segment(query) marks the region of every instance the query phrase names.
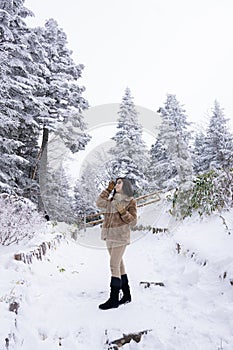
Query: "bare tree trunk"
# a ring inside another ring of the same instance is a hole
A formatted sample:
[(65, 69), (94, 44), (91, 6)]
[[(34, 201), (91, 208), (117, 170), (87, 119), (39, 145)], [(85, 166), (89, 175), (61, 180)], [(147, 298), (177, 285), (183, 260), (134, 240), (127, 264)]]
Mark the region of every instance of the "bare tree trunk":
[(48, 160), (48, 153), (47, 155), (48, 149), (48, 145), (49, 131), (47, 127), (45, 125), (43, 128), (43, 132), (41, 148), (38, 161), (39, 163), (39, 175), (40, 191), (38, 201), (39, 210), (45, 210), (43, 200), (43, 191), (45, 187), (46, 183), (47, 166)]

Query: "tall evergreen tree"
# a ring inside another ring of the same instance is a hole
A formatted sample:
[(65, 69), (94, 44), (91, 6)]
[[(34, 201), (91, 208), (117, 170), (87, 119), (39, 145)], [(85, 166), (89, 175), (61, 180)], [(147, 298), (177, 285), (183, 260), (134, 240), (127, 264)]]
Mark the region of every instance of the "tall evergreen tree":
[(57, 23), (53, 18), (45, 22), (45, 28), (36, 28), (35, 32), (39, 39), (40, 44), (45, 53), (45, 69), (41, 76), (45, 79), (45, 83), (43, 87), (43, 91), (37, 91), (38, 95), (41, 96), (46, 107), (42, 113), (40, 113), (38, 117), (44, 129), (44, 134), (53, 131), (59, 135), (69, 149), (74, 153), (84, 148), (90, 139), (90, 136), (85, 133), (86, 127), (82, 113), (82, 111), (88, 108), (88, 103), (82, 95), (85, 90), (83, 86), (78, 86), (77, 81), (81, 76), (84, 66), (81, 64), (76, 64), (72, 58), (72, 52), (67, 47), (67, 37), (63, 30), (59, 28)]
[(95, 177), (90, 165), (87, 165), (86, 170), (85, 168), (84, 174), (87, 174), (81, 176), (81, 179), (77, 180), (75, 185), (74, 192), (74, 210), (75, 214), (78, 218), (82, 218), (85, 216), (83, 215), (88, 215), (93, 214), (98, 212), (97, 208), (95, 204), (98, 193), (97, 187), (95, 181)]
[(194, 141), (193, 156), (192, 154), (193, 159), (194, 171), (195, 174), (198, 174), (208, 169), (208, 164), (206, 164), (206, 160), (204, 159), (205, 151), (205, 141), (206, 135), (201, 131), (196, 134)]
[[(82, 114), (83, 110), (88, 109), (88, 102), (82, 97), (85, 87), (77, 85), (77, 81), (81, 76), (84, 66), (81, 64), (76, 64), (71, 57), (72, 53), (67, 47), (67, 37), (63, 30), (60, 28), (55, 20), (51, 19), (46, 22), (45, 28), (36, 28), (34, 31), (36, 35), (37, 39), (36, 45), (43, 54), (44, 59), (41, 71), (41, 78), (44, 82), (42, 89), (36, 91), (37, 96), (43, 103), (44, 107), (38, 115), (37, 119), (43, 131), (41, 149), (41, 153), (46, 153), (48, 148), (46, 146), (49, 141), (49, 135), (55, 134), (60, 137), (61, 141), (74, 153), (84, 149), (90, 138), (86, 131), (87, 127)], [(43, 154), (43, 163), (40, 163), (40, 175), (46, 173), (46, 154)]]
[(186, 113), (178, 101), (175, 95), (169, 94), (168, 93), (164, 108), (158, 109), (162, 119), (162, 124), (161, 129), (163, 142), (166, 146), (168, 155), (168, 157), (173, 161), (170, 167), (172, 175), (176, 173), (172, 171), (174, 165), (175, 166), (177, 173), (174, 185), (181, 186), (186, 185), (190, 186), (193, 174), (193, 167), (188, 145), (189, 135), (187, 128), (189, 124), (187, 120)]
[(48, 168), (46, 185), (44, 186), (44, 190), (43, 197), (45, 205), (45, 209), (49, 215), (49, 217), (53, 220), (61, 222), (72, 223), (74, 220), (74, 215), (72, 207), (72, 203), (71, 190), (69, 183), (69, 178), (68, 180), (65, 170), (61, 164), (56, 170)]
[(157, 137), (156, 142), (152, 144), (151, 148), (149, 152), (150, 156), (150, 163), (147, 171), (147, 175), (149, 180), (149, 186), (151, 190), (156, 190), (167, 189), (167, 190), (174, 187), (174, 180), (177, 175), (177, 171), (173, 160), (171, 156), (167, 151), (167, 147), (164, 140), (164, 132), (166, 136), (166, 131), (163, 124), (160, 125), (160, 130)]
[[(84, 88), (77, 85), (77, 80), (81, 75), (83, 66), (75, 64), (71, 57), (71, 52), (66, 47), (67, 41), (65, 33), (59, 28), (54, 20), (48, 20), (44, 28), (28, 29), (23, 19), (32, 13), (23, 6), (25, 0), (0, 0), (0, 38), (1, 42), (0, 53), (1, 66), (0, 71), (1, 85), (0, 98), (0, 148), (1, 152), (0, 167), (0, 191), (15, 193), (26, 196), (36, 201), (39, 188), (37, 166), (41, 155), (46, 148), (49, 138), (49, 132), (56, 132), (67, 147), (73, 152), (83, 149), (91, 137), (85, 133), (86, 125), (81, 112), (88, 107), (88, 103), (82, 96)], [(39, 153), (38, 141), (41, 130), (43, 130), (42, 145)]]
[(37, 67), (28, 51), (27, 38), (29, 31), (23, 19), (32, 14), (23, 6), (24, 0), (7, 1), (9, 0), (0, 0), (0, 33), (1, 37), (0, 56), (0, 78), (1, 82), (0, 99), (0, 148), (1, 152), (0, 167), (0, 191), (28, 196), (30, 188), (38, 186), (31, 178), (31, 165), (36, 157), (38, 150), (37, 142), (39, 135), (39, 128), (38, 124), (33, 117), (35, 112), (39, 110), (39, 105), (34, 98), (33, 93), (36, 81), (35, 74)]
[(216, 100), (214, 106), (207, 131), (206, 137), (204, 141), (205, 150), (202, 158), (205, 165), (205, 169), (203, 170), (208, 170), (212, 168), (217, 169), (230, 169), (233, 165), (233, 136), (226, 125), (228, 120), (225, 116), (223, 110), (220, 105)]
[(129, 88), (126, 88), (118, 114), (118, 124), (117, 128), (120, 129), (112, 139), (117, 143), (109, 151), (113, 156), (112, 166), (115, 176), (126, 176), (132, 180), (135, 185), (135, 188), (145, 188), (147, 183), (145, 173), (149, 161), (148, 152), (145, 143), (142, 138), (142, 127), (139, 122), (138, 118), (138, 114), (135, 107), (131, 93)]

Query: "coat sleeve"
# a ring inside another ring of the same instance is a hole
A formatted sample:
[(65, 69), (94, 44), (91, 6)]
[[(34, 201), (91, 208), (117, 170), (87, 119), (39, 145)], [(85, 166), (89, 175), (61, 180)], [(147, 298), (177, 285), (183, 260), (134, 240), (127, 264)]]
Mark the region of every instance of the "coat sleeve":
[(137, 208), (136, 201), (137, 200), (133, 199), (132, 200), (129, 204), (124, 215), (121, 215), (121, 219), (126, 223), (131, 225), (129, 226), (135, 226), (137, 222)]
[(102, 208), (106, 208), (108, 203), (109, 192), (107, 190), (103, 190), (99, 196), (98, 197), (96, 201), (96, 203), (97, 207)]

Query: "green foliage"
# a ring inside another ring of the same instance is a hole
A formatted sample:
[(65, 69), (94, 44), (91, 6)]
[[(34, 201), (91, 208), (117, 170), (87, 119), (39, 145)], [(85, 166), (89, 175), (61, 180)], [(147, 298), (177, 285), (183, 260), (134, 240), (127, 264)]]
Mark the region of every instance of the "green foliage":
[(59, 268), (59, 272), (61, 272), (61, 273), (66, 271), (65, 268)]
[(193, 186), (191, 190), (186, 192), (176, 189), (173, 195), (168, 198), (172, 203), (172, 207), (170, 211), (171, 214), (180, 217), (184, 218), (188, 216), (191, 216), (194, 212), (198, 212), (200, 216), (209, 215), (215, 211), (219, 211), (232, 205), (233, 179), (233, 173), (232, 168), (231, 170), (225, 171), (211, 170), (202, 174), (198, 175), (193, 182)]
[(215, 180), (218, 176), (214, 169), (207, 172), (198, 176), (197, 177), (194, 182), (194, 186), (191, 201), (190, 216), (193, 210), (197, 210), (201, 217), (204, 213), (209, 215), (213, 212), (223, 207), (224, 206), (224, 202), (216, 188)]
[(188, 189), (186, 190), (179, 188), (177, 188), (173, 194), (168, 196), (167, 195), (167, 199), (172, 202), (172, 207), (169, 211), (171, 215), (175, 216), (178, 218), (182, 218), (182, 219), (190, 215), (190, 199), (192, 195), (192, 189)]

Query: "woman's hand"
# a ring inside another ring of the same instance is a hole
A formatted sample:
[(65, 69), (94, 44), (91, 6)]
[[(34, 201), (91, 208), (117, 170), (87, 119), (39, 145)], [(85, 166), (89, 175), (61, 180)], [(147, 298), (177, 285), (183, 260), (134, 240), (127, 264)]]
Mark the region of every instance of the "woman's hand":
[(120, 214), (121, 215), (125, 215), (126, 214), (126, 210), (124, 204), (120, 203), (117, 203), (116, 206), (117, 209)]
[(114, 190), (115, 185), (115, 181), (113, 180), (111, 180), (108, 185), (107, 190), (109, 193), (112, 192), (113, 188)]

